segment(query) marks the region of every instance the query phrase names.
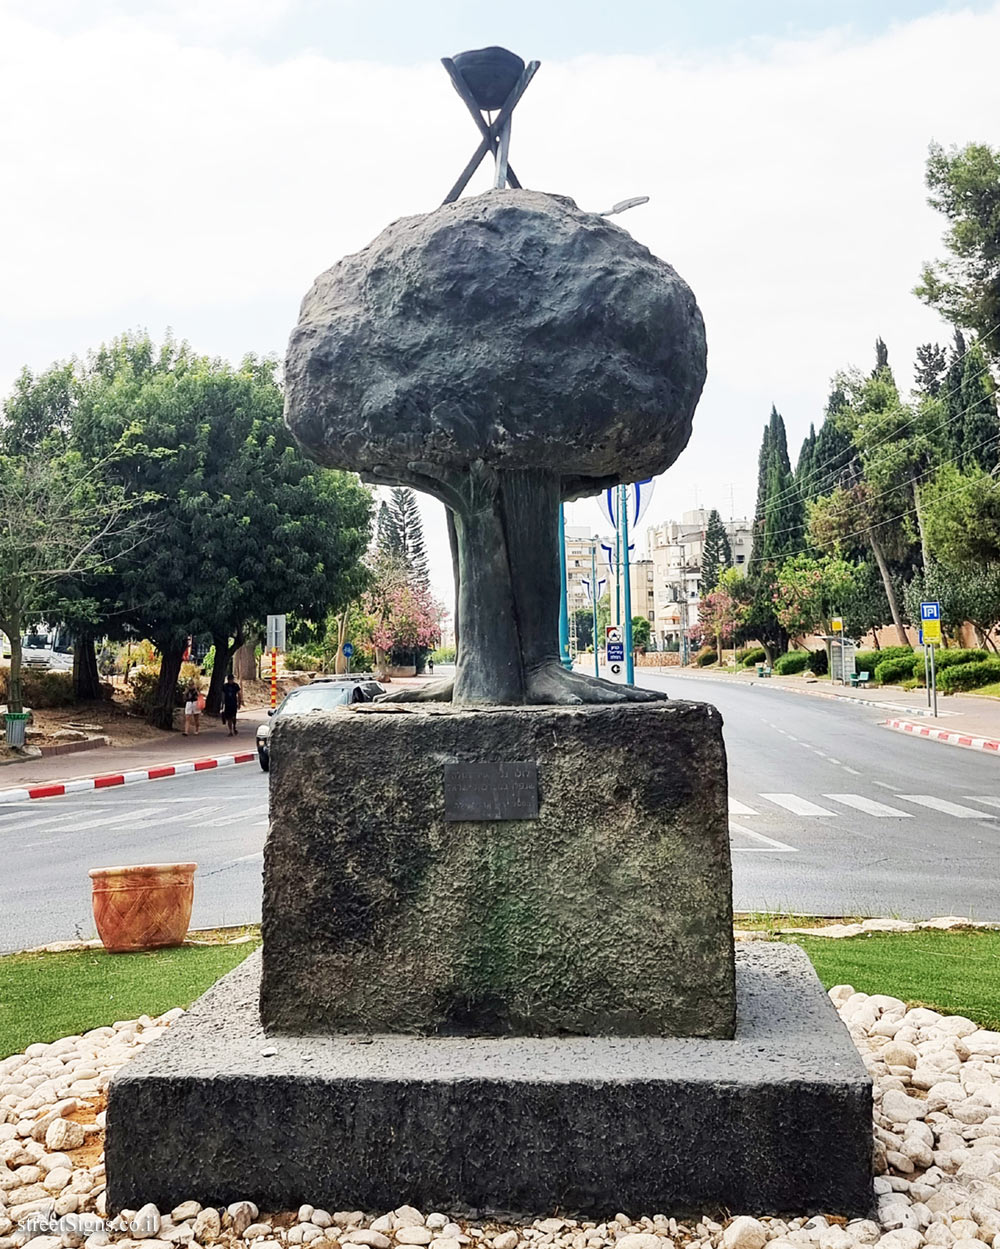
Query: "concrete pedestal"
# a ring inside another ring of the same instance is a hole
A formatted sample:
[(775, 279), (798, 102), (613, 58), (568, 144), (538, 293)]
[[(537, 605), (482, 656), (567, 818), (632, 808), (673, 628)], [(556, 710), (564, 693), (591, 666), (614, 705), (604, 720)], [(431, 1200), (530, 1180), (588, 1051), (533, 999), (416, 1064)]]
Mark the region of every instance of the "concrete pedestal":
[[(720, 714), (709, 704), (673, 701), (649, 704), (559, 707), (364, 706), (276, 722), (271, 744), (271, 820), (264, 865), (262, 1018), (267, 1032), (296, 1034), (365, 1031), (415, 1034), (732, 1036), (735, 1016), (730, 858), (725, 759)], [(462, 815), (490, 806), (490, 766), (538, 774), (517, 791), (516, 819), (450, 819), (448, 787), (457, 770), (473, 778)]]
[(305, 1200), (323, 1207), (385, 1211), (406, 1202), (425, 1210), (465, 1207), (515, 1212), (588, 1211), (603, 1217), (620, 1208), (635, 1215), (724, 1207), (747, 1214), (780, 1211), (868, 1214), (871, 1204), (871, 1085), (859, 1056), (803, 953), (796, 948), (760, 943), (737, 950), (738, 1024), (734, 1040), (629, 1037), (504, 1038), (375, 1036), (266, 1037), (257, 1020), (260, 959), (255, 955), (206, 994), (178, 1024), (114, 1077), (110, 1089), (106, 1154), (110, 1205), (116, 1209), (153, 1201), (163, 1210), (188, 1197), (216, 1207), (248, 1197), (267, 1210), (294, 1209)]

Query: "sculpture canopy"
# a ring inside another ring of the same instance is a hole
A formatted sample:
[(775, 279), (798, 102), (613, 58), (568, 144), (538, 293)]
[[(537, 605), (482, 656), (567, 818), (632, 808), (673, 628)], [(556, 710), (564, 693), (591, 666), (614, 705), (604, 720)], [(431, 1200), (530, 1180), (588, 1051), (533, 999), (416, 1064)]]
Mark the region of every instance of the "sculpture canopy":
[[(357, 471), (370, 481), (412, 485), (437, 496), (452, 510), (458, 552), (460, 643), (455, 695), (461, 702), (587, 701), (587, 679), (564, 673), (560, 682), (548, 670), (557, 659), (558, 570), (557, 502), (663, 472), (687, 444), (706, 369), (704, 327), (693, 294), (672, 268), (608, 219), (582, 211), (566, 197), (509, 189), (449, 203), (431, 213), (394, 222), (364, 251), (345, 258), (318, 278), (303, 303), (286, 361), (286, 421), (306, 450), (323, 464)], [(601, 702), (630, 695), (618, 687), (588, 682)]]

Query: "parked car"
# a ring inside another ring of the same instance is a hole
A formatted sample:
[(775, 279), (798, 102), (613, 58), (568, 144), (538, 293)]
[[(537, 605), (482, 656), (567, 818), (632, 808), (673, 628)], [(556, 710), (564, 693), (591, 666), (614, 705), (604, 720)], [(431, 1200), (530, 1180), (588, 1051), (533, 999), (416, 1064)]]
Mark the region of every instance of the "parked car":
[[(357, 702), (372, 702), (376, 696), (385, 692), (384, 687), (369, 676), (362, 674), (357, 676), (323, 677), (289, 692), (277, 707), (268, 713), (269, 717), (284, 717), (290, 715), (300, 715), (315, 711), (324, 711)], [(256, 732), (256, 746), (261, 769), (268, 772), (270, 763), (269, 740), (271, 725), (269, 721), (258, 725)]]

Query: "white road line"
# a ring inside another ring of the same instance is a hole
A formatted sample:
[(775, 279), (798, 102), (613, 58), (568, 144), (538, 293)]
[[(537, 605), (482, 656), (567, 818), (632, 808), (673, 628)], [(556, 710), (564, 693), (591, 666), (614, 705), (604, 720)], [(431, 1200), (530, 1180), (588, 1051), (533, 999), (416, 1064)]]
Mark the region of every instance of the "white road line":
[(861, 772), (847, 765), (841, 765), (845, 771), (853, 775), (858, 776), (862, 775)]
[[(180, 823), (190, 823), (194, 818), (207, 815), (214, 811), (223, 809), (223, 804), (218, 804), (206, 807), (201, 807), (196, 811), (188, 810), (163, 818), (155, 818), (149, 821), (147, 826), (151, 828), (157, 828), (168, 825)], [(202, 827), (202, 824), (192, 824), (191, 827)]]
[(995, 817), (962, 805), (929, 795), (897, 794), (897, 798), (923, 806), (939, 812), (959, 818), (994, 819)]
[(125, 812), (121, 815), (113, 816), (103, 815), (98, 818), (67, 826), (63, 823), (63, 827), (58, 827), (51, 830), (53, 837), (34, 843), (30, 843), (20, 848), (27, 849), (49, 845), (53, 841), (75, 837), (77, 833), (98, 827), (103, 828), (113, 825), (121, 824), (140, 819), (144, 816), (150, 814), (153, 808)]
[(965, 797), (970, 801), (974, 801), (1000, 809), (1000, 798), (992, 796), (972, 796), (966, 795)]
[(840, 766), (840, 761), (831, 756), (826, 756), (829, 762), (835, 765)]
[(19, 832), (29, 832), (48, 825), (64, 823), (68, 820), (72, 820), (75, 814), (89, 814), (96, 809), (107, 809), (97, 808), (89, 804), (86, 808), (63, 808), (56, 814), (49, 813), (43, 816), (40, 811), (37, 816), (24, 812), (25, 819), (16, 822), (12, 821), (0, 826), (0, 831), (15, 829)]
[(877, 817), (912, 818), (912, 814), (857, 794), (848, 794), (826, 793), (824, 797), (856, 809), (866, 814)]
[(209, 827), (219, 827), (246, 821), (250, 817), (267, 811), (267, 803), (251, 808), (242, 810), (236, 813), (225, 816), (211, 818), (191, 825), (195, 829)]
[(754, 816), (759, 813), (751, 808), (730, 797), (728, 800), (729, 815), (750, 816)]
[(761, 844), (750, 846), (739, 846), (731, 845), (732, 852), (755, 852), (759, 853), (768, 852), (797, 852), (797, 848), (793, 847), (738, 824), (730, 821), (730, 834), (737, 832)]
[(778, 806), (782, 807), (799, 816), (834, 816), (836, 813), (791, 793), (761, 793), (760, 797), (764, 798)]

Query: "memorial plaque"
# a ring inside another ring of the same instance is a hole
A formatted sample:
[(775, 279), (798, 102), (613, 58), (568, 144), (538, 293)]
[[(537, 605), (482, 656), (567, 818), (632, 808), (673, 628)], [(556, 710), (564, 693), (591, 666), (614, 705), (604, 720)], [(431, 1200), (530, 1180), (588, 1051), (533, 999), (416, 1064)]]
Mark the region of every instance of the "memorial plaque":
[(444, 764), (445, 821), (492, 821), (537, 819), (539, 814), (537, 763), (525, 762), (450, 763)]

